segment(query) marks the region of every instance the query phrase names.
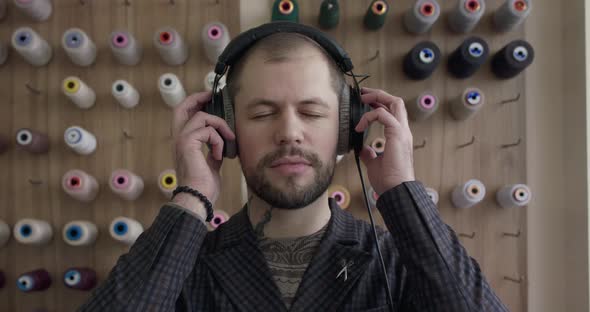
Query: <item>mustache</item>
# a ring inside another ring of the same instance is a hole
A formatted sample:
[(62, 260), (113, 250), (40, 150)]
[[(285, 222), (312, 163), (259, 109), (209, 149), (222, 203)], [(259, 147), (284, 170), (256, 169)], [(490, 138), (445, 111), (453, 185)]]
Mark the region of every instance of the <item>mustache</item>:
[(317, 154), (312, 152), (303, 150), (303, 149), (292, 146), (284, 146), (269, 154), (265, 155), (259, 163), (262, 168), (266, 167), (270, 167), (273, 162), (283, 157), (288, 156), (298, 156), (305, 159), (309, 162), (312, 167), (321, 167), (322, 163)]

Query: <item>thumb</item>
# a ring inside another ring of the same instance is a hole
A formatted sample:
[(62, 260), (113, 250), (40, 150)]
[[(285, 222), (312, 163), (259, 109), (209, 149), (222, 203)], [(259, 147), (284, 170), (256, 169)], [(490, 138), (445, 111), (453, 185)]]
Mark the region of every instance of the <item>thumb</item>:
[(208, 153), (206, 161), (210, 168), (216, 172), (219, 172), (220, 169), (223, 161), (223, 157), (221, 160), (216, 160), (211, 150)]

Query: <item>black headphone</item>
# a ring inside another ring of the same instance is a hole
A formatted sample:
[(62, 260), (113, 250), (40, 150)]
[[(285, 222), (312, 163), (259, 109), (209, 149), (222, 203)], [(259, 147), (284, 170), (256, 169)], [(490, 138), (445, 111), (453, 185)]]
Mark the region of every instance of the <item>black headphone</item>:
[[(242, 33), (230, 42), (219, 57), (214, 71), (216, 75), (214, 80), (212, 100), (204, 108), (205, 112), (224, 119), (235, 134), (235, 117), (233, 107), (232, 98), (226, 86), (218, 92), (218, 82), (228, 69), (236, 63), (244, 53), (259, 40), (270, 35), (281, 32), (301, 34), (315, 41), (331, 56), (343, 73), (352, 77), (355, 85), (346, 84), (340, 94), (339, 123), (339, 133), (337, 149), (337, 154), (342, 155), (354, 150), (357, 154), (361, 151), (367, 132), (357, 133), (354, 129), (363, 115), (369, 108), (361, 102), (359, 83), (352, 71), (353, 67), (352, 61), (345, 51), (331, 38), (322, 32), (312, 27), (292, 22), (278, 21), (264, 24)], [(228, 141), (224, 140), (223, 157), (234, 158), (238, 155), (237, 141)]]

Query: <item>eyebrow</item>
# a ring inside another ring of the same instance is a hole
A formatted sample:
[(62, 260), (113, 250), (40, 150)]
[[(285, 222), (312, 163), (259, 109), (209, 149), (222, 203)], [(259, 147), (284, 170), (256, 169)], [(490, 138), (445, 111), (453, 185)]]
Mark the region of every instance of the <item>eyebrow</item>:
[[(279, 106), (278, 103), (274, 102), (274, 101), (262, 98), (254, 98), (246, 107), (247, 111), (248, 110), (254, 107), (262, 105), (262, 106), (266, 106), (275, 107)], [(331, 107), (324, 100), (318, 97), (313, 97), (301, 101), (297, 104), (302, 105), (318, 105), (328, 109)]]

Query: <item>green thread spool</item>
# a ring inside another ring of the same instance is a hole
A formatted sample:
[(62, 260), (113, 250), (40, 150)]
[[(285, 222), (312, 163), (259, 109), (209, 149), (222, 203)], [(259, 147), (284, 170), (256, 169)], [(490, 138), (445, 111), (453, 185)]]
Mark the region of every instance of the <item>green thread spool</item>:
[(366, 27), (371, 30), (375, 30), (380, 29), (384, 25), (387, 14), (389, 10), (389, 6), (385, 1), (381, 0), (374, 0), (368, 9), (364, 19), (364, 23)]
[(324, 0), (321, 5), (320, 9), (319, 20), (319, 24), (321, 28), (327, 29), (331, 29), (337, 26), (339, 22), (340, 12), (339, 8), (339, 4), (337, 0)]
[(288, 21), (292, 22), (299, 23), (299, 8), (298, 4), (296, 0), (275, 0), (273, 6), (272, 17), (272, 21)]

